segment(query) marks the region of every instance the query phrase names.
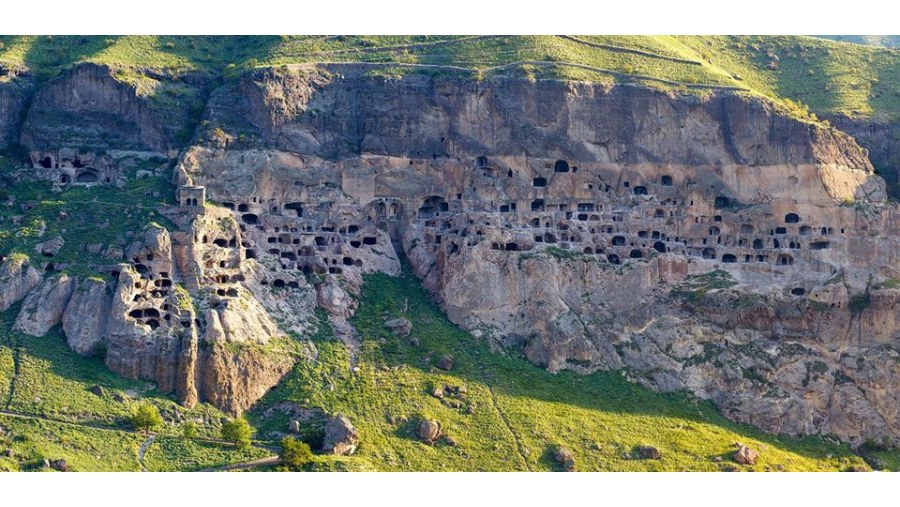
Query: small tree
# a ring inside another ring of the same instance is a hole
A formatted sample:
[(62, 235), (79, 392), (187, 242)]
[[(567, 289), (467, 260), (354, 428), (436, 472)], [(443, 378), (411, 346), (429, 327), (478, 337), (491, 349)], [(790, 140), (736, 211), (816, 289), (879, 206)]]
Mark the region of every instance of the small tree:
[(232, 443), (236, 446), (242, 449), (246, 448), (250, 446), (250, 438), (252, 434), (252, 429), (245, 419), (241, 417), (228, 421), (222, 425), (221, 432), (222, 439)]
[(156, 406), (149, 403), (140, 403), (135, 409), (131, 417), (131, 422), (134, 428), (143, 432), (146, 433), (155, 428), (162, 425), (163, 420)]
[(313, 459), (313, 454), (310, 447), (306, 442), (300, 441), (290, 436), (281, 439), (281, 450), (279, 453), (279, 457), (284, 465), (289, 469), (294, 471), (298, 471)]
[(197, 427), (195, 423), (190, 421), (184, 423), (182, 427), (182, 431), (184, 438), (191, 439), (195, 438), (197, 435)]

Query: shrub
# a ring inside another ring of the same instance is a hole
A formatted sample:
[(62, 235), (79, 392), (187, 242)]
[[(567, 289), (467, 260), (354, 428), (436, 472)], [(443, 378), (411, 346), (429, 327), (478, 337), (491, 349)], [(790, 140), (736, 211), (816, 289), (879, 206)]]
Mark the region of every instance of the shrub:
[(197, 428), (195, 423), (189, 421), (184, 423), (182, 427), (182, 433), (184, 438), (191, 439), (195, 438), (197, 435)]
[(154, 405), (147, 403), (142, 403), (136, 407), (131, 417), (131, 424), (136, 429), (145, 432), (145, 433), (157, 427), (162, 425), (163, 421), (158, 409)]
[(870, 295), (868, 291), (864, 292), (853, 295), (850, 299), (849, 306), (852, 313), (857, 314), (862, 313), (865, 309), (869, 307), (871, 303), (871, 299)]
[(281, 444), (281, 450), (278, 455), (282, 462), (289, 470), (298, 471), (313, 459), (313, 455), (310, 446), (306, 443), (289, 436), (282, 439)]
[(252, 434), (252, 429), (245, 419), (239, 417), (235, 419), (228, 421), (222, 425), (221, 432), (222, 439), (227, 441), (242, 449), (246, 448), (250, 446), (250, 438)]

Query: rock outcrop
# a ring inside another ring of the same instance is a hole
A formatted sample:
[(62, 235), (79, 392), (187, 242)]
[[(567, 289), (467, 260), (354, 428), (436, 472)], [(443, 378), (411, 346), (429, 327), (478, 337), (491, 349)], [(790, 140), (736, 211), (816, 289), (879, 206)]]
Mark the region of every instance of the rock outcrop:
[[(50, 151), (65, 147), (87, 147), (131, 151), (146, 151), (163, 153), (177, 147), (185, 129), (189, 128), (190, 100), (200, 97), (205, 84), (200, 76), (184, 76), (177, 81), (171, 76), (157, 74), (135, 69), (118, 68), (90, 63), (82, 63), (49, 82), (38, 90), (22, 127), (21, 143), (34, 151)], [(166, 96), (177, 97), (179, 104), (156, 108), (153, 102)]]
[(0, 259), (0, 311), (5, 311), (22, 299), (36, 286), (41, 283), (42, 277), (41, 272), (34, 268), (26, 256), (14, 255)]
[(345, 416), (340, 414), (330, 419), (325, 426), (325, 434), (323, 442), (323, 452), (336, 455), (351, 455), (356, 451), (359, 443), (359, 432)]
[(76, 280), (68, 275), (62, 275), (45, 279), (42, 284), (30, 292), (24, 300), (20, 311), (14, 325), (14, 329), (33, 336), (41, 336), (61, 322), (64, 310), (68, 304), (76, 284)]
[(107, 335), (107, 321), (111, 312), (112, 298), (109, 284), (102, 279), (87, 278), (79, 280), (72, 294), (62, 318), (63, 330), (70, 348), (80, 355), (90, 355), (96, 352), (104, 342)]
[(4, 149), (13, 144), (18, 142), (19, 127), (23, 119), (34, 88), (33, 79), (24, 69), (0, 63), (0, 150)]

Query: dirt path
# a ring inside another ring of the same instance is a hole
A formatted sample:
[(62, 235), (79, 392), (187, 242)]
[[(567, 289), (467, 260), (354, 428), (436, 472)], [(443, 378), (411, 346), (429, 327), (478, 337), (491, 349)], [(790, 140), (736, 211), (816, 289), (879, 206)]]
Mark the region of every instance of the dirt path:
[(156, 434), (151, 434), (140, 446), (138, 453), (138, 461), (140, 465), (142, 471), (148, 471), (145, 466), (144, 461), (145, 454), (149, 447), (156, 439)]
[(10, 379), (10, 383), (6, 401), (4, 406), (7, 410), (10, 408), (14, 399), (17, 380), (20, 372), (20, 360), (21, 350), (11, 334), (8, 339), (9, 347), (12, 352), (14, 369), (12, 378)]
[(280, 464), (280, 458), (276, 455), (271, 456), (250, 461), (232, 464), (199, 470), (199, 472), (216, 472), (254, 468), (260, 466)]

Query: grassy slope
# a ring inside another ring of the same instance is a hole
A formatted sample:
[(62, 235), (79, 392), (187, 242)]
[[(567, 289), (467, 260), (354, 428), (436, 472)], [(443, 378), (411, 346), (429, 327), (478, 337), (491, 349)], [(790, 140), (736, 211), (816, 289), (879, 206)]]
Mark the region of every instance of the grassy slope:
[[(218, 438), (221, 422), (227, 418), (213, 407), (203, 403), (192, 409), (181, 408), (169, 397), (158, 393), (152, 384), (125, 379), (109, 371), (99, 358), (83, 358), (70, 351), (59, 328), (55, 328), (42, 338), (32, 337), (11, 330), (17, 307), (0, 314), (0, 409), (32, 417), (26, 420), (0, 414), (0, 424), (10, 435), (0, 438), (0, 452), (10, 447), (17, 454), (15, 459), (0, 457), (0, 470), (31, 469), (45, 457), (51, 459), (65, 458), (74, 470), (138, 470), (137, 454), (140, 443), (147, 437), (132, 431), (127, 419), (136, 402), (151, 402), (159, 408), (166, 422), (158, 431), (162, 436), (148, 448), (145, 458), (146, 467), (152, 471), (191, 470), (222, 465), (270, 455), (269, 451), (256, 448), (241, 452), (227, 445), (183, 439), (181, 433), (183, 421), (195, 422), (198, 438)], [(89, 390), (98, 384), (106, 390), (101, 397)], [(18, 362), (18, 376), (14, 373)]]
[[(600, 372), (587, 376), (569, 373), (551, 374), (521, 359), (492, 353), (487, 346), (447, 321), (410, 274), (395, 279), (382, 274), (367, 277), (354, 323), (364, 340), (357, 358), (358, 371), (353, 371), (346, 346), (334, 341), (318, 337), (319, 359), (313, 364), (300, 364), (290, 376), (259, 403), (250, 415), (262, 436), (287, 429), (287, 418), (266, 415), (267, 408), (287, 400), (347, 415), (361, 430), (362, 442), (358, 455), (342, 460), (381, 470), (555, 470), (550, 451), (560, 444), (574, 450), (579, 470), (719, 470), (729, 465), (735, 441), (747, 443), (763, 453), (754, 470), (840, 470), (864, 463), (846, 447), (818, 438), (797, 439), (767, 435), (748, 426), (729, 422), (711, 405), (682, 394), (659, 394), (628, 382), (617, 372)], [(422, 418), (436, 418), (458, 445), (425, 445), (414, 437), (416, 425)], [(422, 341), (418, 349), (383, 328), (384, 318), (402, 316), (413, 321), (413, 335)], [(631, 459), (636, 445), (655, 445), (664, 453), (660, 461)], [(438, 399), (430, 394), (435, 386), (466, 386), (466, 394)], [(457, 363), (450, 373), (435, 368), (442, 354), (452, 354)], [(404, 316), (399, 309), (408, 303), (409, 311)], [(725, 457), (721, 464), (712, 460), (715, 456)]]
[[(515, 62), (519, 64), (492, 72), (541, 77), (606, 81), (635, 81), (667, 89), (685, 90), (691, 84), (736, 87), (774, 98), (789, 98), (807, 104), (815, 114), (844, 114), (867, 117), (896, 118), (900, 96), (900, 51), (802, 36), (753, 37), (747, 36), (580, 36), (574, 39), (555, 36), (513, 36), (470, 37), (452, 36), (271, 36), (225, 37), (117, 36), (103, 37), (71, 36), (0, 36), (0, 62), (27, 65), (42, 80), (75, 63), (85, 61), (174, 72), (195, 72), (231, 75), (239, 69), (303, 62), (367, 62), (387, 64), (372, 71), (388, 75), (424, 71), (392, 64), (418, 64), (453, 66), (483, 71)], [(556, 62), (550, 69), (526, 63), (533, 61)], [(777, 69), (768, 69), (773, 54), (778, 60)], [(566, 63), (604, 70), (598, 72)]]
[[(70, 186), (62, 191), (54, 191), (48, 182), (0, 180), (0, 254), (7, 255), (17, 253), (29, 256), (37, 263), (52, 262), (61, 265), (64, 272), (86, 276), (98, 276), (96, 266), (113, 264), (120, 261), (104, 257), (103, 252), (109, 246), (121, 246), (129, 244), (126, 232), (136, 233), (152, 222), (168, 224), (155, 208), (160, 205), (173, 203), (174, 189), (162, 175), (129, 180), (125, 188), (119, 189), (111, 185), (101, 185), (92, 187)], [(65, 243), (57, 256), (48, 259), (35, 252), (35, 245), (61, 236)], [(13, 168), (0, 156), (0, 177), (5, 177)], [(93, 254), (88, 251), (88, 245), (101, 245), (101, 252)], [(5, 206), (7, 194), (15, 198), (10, 206)], [(22, 204), (28, 204), (31, 208), (23, 211)], [(132, 175), (142, 166), (132, 168)], [(60, 218), (62, 213), (68, 214), (68, 218)]]

